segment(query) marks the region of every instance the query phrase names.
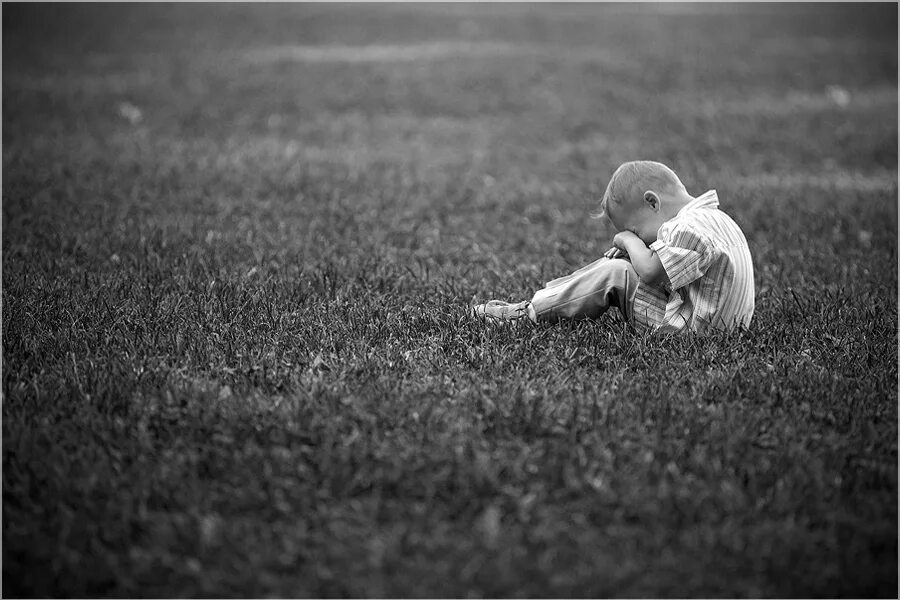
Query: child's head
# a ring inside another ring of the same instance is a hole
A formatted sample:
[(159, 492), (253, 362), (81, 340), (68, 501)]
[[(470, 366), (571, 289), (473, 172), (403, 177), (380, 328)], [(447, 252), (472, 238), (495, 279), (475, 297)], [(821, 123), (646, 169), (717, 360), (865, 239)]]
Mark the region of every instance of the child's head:
[(606, 215), (618, 231), (631, 230), (648, 245), (656, 240), (659, 227), (667, 220), (673, 217), (691, 198), (677, 175), (668, 167), (662, 163), (651, 161), (632, 161), (620, 165), (612, 176), (601, 203), (601, 214)]

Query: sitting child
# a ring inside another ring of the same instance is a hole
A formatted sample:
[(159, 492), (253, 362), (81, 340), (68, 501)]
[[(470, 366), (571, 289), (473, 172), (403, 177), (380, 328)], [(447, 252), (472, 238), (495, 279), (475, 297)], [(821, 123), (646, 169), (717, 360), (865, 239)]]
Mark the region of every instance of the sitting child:
[(597, 318), (611, 306), (617, 307), (627, 321), (638, 327), (664, 332), (703, 331), (709, 328), (729, 330), (737, 326), (748, 327), (754, 311), (754, 274), (748, 244), (740, 228), (728, 215), (720, 210), (716, 191), (712, 190), (696, 198), (689, 195), (677, 175), (665, 165), (650, 160), (623, 163), (612, 176), (601, 203), (601, 211), (619, 232), (605, 256), (567, 276), (549, 282), (528, 301), (512, 304), (495, 300), (474, 307), (475, 314), (482, 318), (504, 322), (528, 317), (533, 321), (555, 321), (561, 318)]

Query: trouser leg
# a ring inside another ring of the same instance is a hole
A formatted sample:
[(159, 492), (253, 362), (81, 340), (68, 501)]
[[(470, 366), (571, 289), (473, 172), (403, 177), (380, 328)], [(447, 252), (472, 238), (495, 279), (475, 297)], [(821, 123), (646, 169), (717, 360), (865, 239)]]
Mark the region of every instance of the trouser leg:
[(531, 302), (536, 320), (545, 321), (555, 321), (562, 318), (597, 318), (612, 306), (617, 307), (627, 321), (631, 319), (631, 308), (639, 283), (638, 275), (629, 261), (622, 259), (609, 259), (604, 257), (582, 268), (567, 276), (548, 282), (546, 287), (536, 292)]

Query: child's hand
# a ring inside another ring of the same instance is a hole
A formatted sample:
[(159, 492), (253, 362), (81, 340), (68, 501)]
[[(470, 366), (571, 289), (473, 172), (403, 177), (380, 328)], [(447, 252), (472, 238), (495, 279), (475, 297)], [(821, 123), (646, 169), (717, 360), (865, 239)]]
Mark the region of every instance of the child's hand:
[(613, 240), (613, 245), (627, 254), (627, 248), (629, 244), (639, 243), (643, 246), (645, 245), (636, 234), (628, 230), (624, 230), (616, 234)]
[(617, 233), (613, 240), (614, 246), (604, 253), (604, 256), (611, 259), (618, 258), (627, 257), (628, 255), (627, 247), (629, 243), (634, 243), (634, 241), (639, 239), (633, 232), (625, 230)]

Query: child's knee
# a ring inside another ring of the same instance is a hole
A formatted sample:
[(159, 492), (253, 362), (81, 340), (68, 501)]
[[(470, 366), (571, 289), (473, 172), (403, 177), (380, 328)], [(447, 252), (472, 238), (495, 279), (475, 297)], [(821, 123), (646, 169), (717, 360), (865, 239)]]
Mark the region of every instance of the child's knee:
[(609, 259), (596, 274), (604, 279), (608, 284), (622, 286), (628, 286), (633, 282), (637, 282), (639, 277), (632, 264), (629, 260), (622, 258)]
[(607, 268), (618, 270), (622, 270), (634, 272), (634, 268), (631, 262), (626, 258), (616, 258), (612, 259), (609, 259), (606, 264)]

